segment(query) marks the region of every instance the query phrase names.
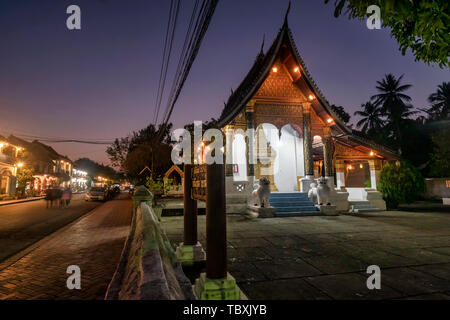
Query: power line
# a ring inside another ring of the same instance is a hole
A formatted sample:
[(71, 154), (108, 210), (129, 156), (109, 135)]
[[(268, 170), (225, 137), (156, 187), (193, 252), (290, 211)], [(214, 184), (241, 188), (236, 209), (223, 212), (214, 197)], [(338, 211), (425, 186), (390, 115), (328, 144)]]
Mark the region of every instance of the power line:
[(108, 139), (88, 139), (72, 138), (50, 137), (45, 137), (32, 135), (22, 134), (13, 133), (13, 135), (23, 139), (30, 139), (39, 141), (44, 142), (58, 143), (71, 142), (75, 143), (94, 144), (101, 144), (108, 145), (114, 143), (114, 140)]
[(164, 92), (168, 68), (170, 60), (177, 23), (180, 4), (180, 0), (176, 0), (175, 8), (173, 4), (174, 0), (171, 0), (171, 3), (169, 11), (169, 16), (168, 23), (166, 31), (165, 43), (163, 53), (163, 61), (161, 67), (159, 83), (158, 87), (157, 98), (155, 108), (154, 120), (153, 122), (155, 126), (157, 124), (161, 104)]
[(218, 0), (204, 0), (198, 16), (197, 18), (196, 25), (190, 39), (189, 46), (185, 56), (183, 59), (183, 64), (182, 71), (177, 76), (176, 89), (173, 96), (169, 98), (159, 135), (160, 140), (168, 122), (169, 121), (175, 105), (191, 68), (200, 48), (201, 43), (206, 32), (218, 2)]

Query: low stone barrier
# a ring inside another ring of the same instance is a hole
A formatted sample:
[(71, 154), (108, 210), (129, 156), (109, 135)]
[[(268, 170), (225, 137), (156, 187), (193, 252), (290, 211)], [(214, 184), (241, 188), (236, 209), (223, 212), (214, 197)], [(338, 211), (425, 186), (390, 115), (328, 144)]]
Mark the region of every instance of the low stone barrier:
[(427, 178), (425, 179), (426, 187), (426, 192), (425, 197), (428, 198), (450, 198), (450, 178)]
[(105, 300), (191, 300), (195, 299), (189, 279), (185, 276), (168, 239), (153, 209), (146, 202), (141, 202), (135, 211), (132, 222), (130, 233), (126, 241), (119, 264), (105, 296)]

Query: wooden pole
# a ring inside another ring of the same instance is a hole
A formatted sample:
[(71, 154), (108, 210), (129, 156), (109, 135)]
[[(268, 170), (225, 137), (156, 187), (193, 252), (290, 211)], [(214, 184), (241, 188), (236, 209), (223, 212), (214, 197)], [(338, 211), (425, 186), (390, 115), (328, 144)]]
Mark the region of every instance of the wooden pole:
[(207, 165), (207, 175), (206, 220), (207, 252), (206, 273), (206, 277), (212, 279), (218, 279), (225, 278), (227, 274), (226, 235), (225, 180), (225, 172), (223, 164)]
[(192, 172), (193, 165), (189, 164), (185, 164), (184, 167), (184, 245), (196, 245), (198, 241), (197, 236), (197, 200), (192, 199)]

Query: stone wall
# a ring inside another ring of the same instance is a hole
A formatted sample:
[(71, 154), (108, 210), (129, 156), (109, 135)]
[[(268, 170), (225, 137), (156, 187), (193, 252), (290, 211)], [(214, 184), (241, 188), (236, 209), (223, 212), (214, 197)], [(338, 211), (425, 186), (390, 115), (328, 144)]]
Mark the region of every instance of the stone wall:
[(168, 239), (156, 215), (150, 206), (142, 202), (135, 211), (130, 232), (124, 247), (120, 261), (114, 276), (108, 288), (105, 298), (107, 300), (195, 300), (190, 280), (185, 276)]
[(450, 198), (450, 178), (427, 178), (426, 180), (425, 178), (426, 188), (426, 192), (425, 197), (430, 198)]

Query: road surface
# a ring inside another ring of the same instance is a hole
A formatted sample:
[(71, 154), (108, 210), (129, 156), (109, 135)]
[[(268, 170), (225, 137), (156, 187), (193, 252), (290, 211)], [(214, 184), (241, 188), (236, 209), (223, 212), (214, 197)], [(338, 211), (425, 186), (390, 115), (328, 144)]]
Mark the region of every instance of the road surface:
[(84, 194), (75, 194), (68, 208), (61, 209), (56, 207), (47, 209), (45, 200), (34, 201), (3, 206), (0, 206), (0, 262), (64, 226), (102, 204), (101, 202), (84, 202)]
[[(132, 202), (128, 194), (121, 194), (116, 200), (112, 200), (100, 205), (100, 203), (86, 203), (76, 202), (74, 206), (96, 207), (94, 210), (84, 216), (33, 245), (33, 250), (27, 249), (0, 264), (0, 299), (103, 299), (108, 285), (113, 276), (122, 251), (125, 240), (128, 234), (132, 216)], [(81, 290), (67, 288), (66, 281), (71, 274), (67, 274), (67, 268), (74, 265), (81, 269)], [(50, 219), (55, 217), (49, 215)]]

